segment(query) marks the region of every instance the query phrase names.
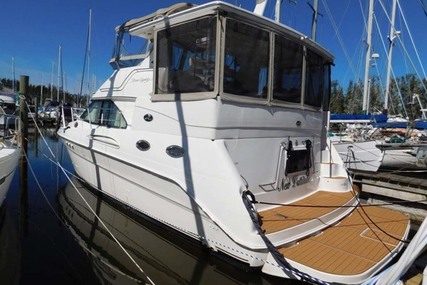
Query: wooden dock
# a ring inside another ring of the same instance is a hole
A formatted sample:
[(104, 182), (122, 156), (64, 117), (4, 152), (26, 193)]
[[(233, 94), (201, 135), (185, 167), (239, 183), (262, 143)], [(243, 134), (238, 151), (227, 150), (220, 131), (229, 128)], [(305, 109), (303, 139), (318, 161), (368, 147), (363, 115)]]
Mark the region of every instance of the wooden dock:
[[(427, 173), (406, 173), (384, 172), (379, 171), (374, 173), (364, 172), (353, 172), (354, 183), (360, 187), (361, 193), (361, 198), (365, 200), (369, 204), (384, 204), (388, 207), (408, 214), (415, 227), (421, 223), (427, 215), (427, 177)], [(424, 175), (426, 178), (419, 178)]]

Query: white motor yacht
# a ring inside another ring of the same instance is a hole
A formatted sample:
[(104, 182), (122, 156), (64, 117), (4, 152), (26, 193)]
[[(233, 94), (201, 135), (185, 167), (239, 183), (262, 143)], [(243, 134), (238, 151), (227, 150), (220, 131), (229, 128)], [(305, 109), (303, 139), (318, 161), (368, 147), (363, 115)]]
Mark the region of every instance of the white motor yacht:
[(200, 242), (209, 248), (271, 275), (314, 282), (361, 283), (383, 270), (401, 250), (409, 230), (409, 220), (403, 214), (379, 207), (364, 207), (353, 190), (344, 165), (335, 149), (328, 144), (327, 131), (332, 55), (302, 34), (264, 16), (256, 8), (255, 13), (218, 0), (203, 5), (177, 4), (146, 16), (125, 22), (116, 28), (115, 53), (110, 63), (114, 71), (93, 96), (87, 110), (77, 119), (57, 132), (67, 148), (77, 174), (93, 187), (167, 227), (180, 232)]

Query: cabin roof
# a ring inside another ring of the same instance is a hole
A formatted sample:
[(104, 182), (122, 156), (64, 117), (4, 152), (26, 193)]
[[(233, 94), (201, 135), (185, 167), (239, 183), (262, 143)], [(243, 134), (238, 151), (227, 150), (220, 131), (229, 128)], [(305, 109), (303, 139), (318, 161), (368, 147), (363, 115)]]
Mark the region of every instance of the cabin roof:
[(128, 30), (135, 26), (141, 25), (152, 21), (162, 17), (171, 15), (171, 14), (179, 12), (196, 6), (195, 4), (187, 3), (178, 3), (168, 7), (159, 9), (156, 11), (152, 13), (145, 16), (129, 20), (123, 23), (123, 24), (116, 27), (116, 32), (117, 32), (123, 29), (124, 30)]
[(153, 26), (164, 21), (166, 17), (170, 20), (182, 17), (182, 21), (187, 21), (193, 17), (191, 16), (197, 17), (204, 13), (208, 14), (209, 12), (218, 11), (246, 19), (250, 22), (267, 29), (286, 36), (293, 39), (297, 42), (305, 45), (320, 54), (326, 59), (332, 63), (334, 58), (334, 56), (328, 51), (317, 43), (313, 41), (307, 36), (283, 24), (266, 17), (258, 15), (250, 11), (222, 1), (214, 1), (201, 5), (196, 5), (188, 3), (179, 3), (166, 8), (160, 9), (155, 12), (145, 16), (127, 21), (116, 28), (116, 32), (123, 31), (129, 31), (133, 34), (137, 34), (144, 37), (151, 34), (140, 31), (148, 28), (148, 29), (152, 30)]

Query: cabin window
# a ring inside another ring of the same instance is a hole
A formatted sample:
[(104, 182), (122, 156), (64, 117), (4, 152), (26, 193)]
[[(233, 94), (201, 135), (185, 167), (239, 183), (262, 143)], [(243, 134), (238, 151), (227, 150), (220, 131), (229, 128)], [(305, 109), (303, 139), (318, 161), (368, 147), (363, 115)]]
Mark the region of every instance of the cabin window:
[(229, 93), (237, 95), (261, 98), (267, 98), (268, 82), (269, 48), (269, 33), (256, 27), (245, 24), (228, 18), (225, 39), (225, 46), (223, 84), (223, 91)]
[(157, 35), (156, 94), (187, 93), (214, 91), (215, 73), (216, 47), (216, 18), (212, 17), (208, 17), (159, 31)]
[(8, 115), (14, 114), (16, 110), (16, 106), (15, 103), (6, 103), (2, 102), (1, 98), (0, 101), (0, 106), (3, 110), (5, 114), (10, 114)]
[(112, 101), (108, 100), (96, 100), (91, 102), (89, 106), (83, 113), (80, 118), (84, 121), (86, 121), (92, 124), (101, 125), (114, 128), (126, 128), (127, 124), (121, 112), (116, 105)]
[(301, 103), (302, 72), (303, 62), (303, 46), (280, 36), (276, 36), (275, 41), (274, 68), (273, 99), (283, 101), (295, 103)]
[(324, 62), (322, 57), (316, 54), (308, 49), (306, 59), (306, 80), (304, 101), (305, 104), (316, 107), (320, 107), (322, 103), (323, 93), (324, 95), (325, 67)]

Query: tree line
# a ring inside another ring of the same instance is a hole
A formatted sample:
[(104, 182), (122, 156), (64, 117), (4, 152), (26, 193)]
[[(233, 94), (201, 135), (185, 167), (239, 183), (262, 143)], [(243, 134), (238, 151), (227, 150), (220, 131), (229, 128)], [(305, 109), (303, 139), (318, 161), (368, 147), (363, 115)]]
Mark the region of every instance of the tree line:
[[(408, 74), (397, 78), (390, 84), (388, 114), (407, 116), (411, 120), (421, 117), (422, 113), (418, 101), (413, 99), (414, 94), (418, 94), (423, 108), (427, 108), (426, 103), (426, 93), (425, 86), (427, 86), (427, 79), (421, 80), (413, 74)], [(364, 86), (362, 81), (350, 81), (346, 89), (340, 85), (338, 81), (331, 81), (331, 92), (330, 109), (331, 113), (358, 114), (362, 113), (363, 91)], [(368, 112), (372, 114), (377, 113), (385, 113), (384, 106), (384, 97), (385, 89), (383, 88), (378, 76), (374, 76), (370, 78), (369, 107)]]
[[(65, 97), (65, 104), (75, 105), (79, 103), (77, 101), (78, 99), (78, 94), (73, 94), (66, 91), (61, 88), (59, 90), (59, 97), (58, 94), (58, 87), (54, 86), (37, 85), (29, 84), (28, 89), (28, 93), (29, 97), (33, 100), (32, 104), (34, 104), (36, 97), (40, 105), (42, 106), (49, 100), (45, 100), (52, 98), (52, 101), (58, 101), (56, 100), (58, 96), (61, 103)], [(2, 78), (0, 81), (0, 91), (6, 88), (12, 90), (14, 85), (15, 87), (15, 91), (19, 92), (19, 81), (15, 79), (15, 84), (13, 84), (13, 79)], [(81, 97), (81, 105), (84, 106), (86, 105), (86, 96)], [(43, 102), (41, 102), (42, 98), (43, 93)]]
[[(407, 116), (412, 120), (421, 117), (422, 114), (418, 102), (413, 100), (414, 94), (418, 94), (423, 107), (427, 109), (426, 102), (426, 93), (425, 86), (427, 86), (427, 79), (421, 80), (413, 74), (408, 74), (397, 78), (390, 85), (389, 105), (388, 114), (400, 114), (405, 117)], [(363, 81), (350, 81), (346, 89), (340, 85), (338, 81), (331, 81), (331, 92), (330, 109), (331, 113), (357, 114), (362, 113), (363, 91)], [(372, 76), (370, 80), (369, 113), (384, 113), (384, 91), (378, 76)], [(40, 103), (42, 92), (44, 98), (51, 98), (56, 101), (58, 90), (56, 86), (49, 87), (45, 86), (29, 84), (29, 94), (31, 98), (38, 98)], [(65, 92), (65, 103), (73, 105), (78, 104), (78, 94), (72, 94), (66, 91), (60, 90), (60, 101), (62, 101)], [(13, 85), (12, 79), (1, 78), (0, 90), (5, 87), (11, 89)], [(86, 106), (86, 95), (81, 98), (81, 106)], [(19, 92), (19, 81), (15, 81), (15, 87)], [(40, 105), (45, 104), (42, 101)]]

